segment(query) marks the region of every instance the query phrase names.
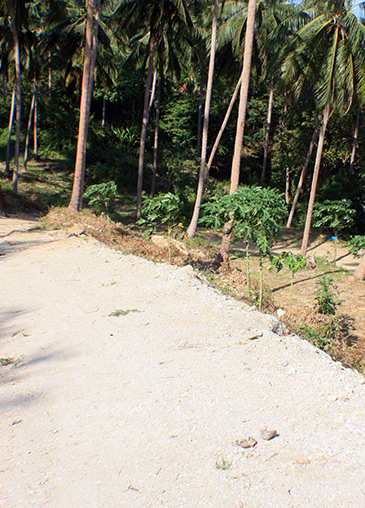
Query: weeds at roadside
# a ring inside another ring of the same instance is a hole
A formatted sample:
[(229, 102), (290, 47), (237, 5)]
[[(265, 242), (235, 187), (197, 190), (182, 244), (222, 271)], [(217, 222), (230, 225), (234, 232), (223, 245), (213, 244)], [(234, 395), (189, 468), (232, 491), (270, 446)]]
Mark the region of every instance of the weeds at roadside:
[(13, 358), (8, 358), (2, 357), (4, 358), (0, 358), (0, 365), (3, 366), (14, 365), (16, 362), (17, 361)]
[(215, 464), (216, 469), (219, 470), (227, 470), (231, 467), (232, 463), (226, 460), (223, 455), (219, 455), (216, 459)]
[(132, 312), (141, 312), (140, 310), (136, 309), (128, 309), (124, 310), (120, 309), (116, 309), (115, 311), (111, 312), (108, 316), (116, 317), (125, 316)]

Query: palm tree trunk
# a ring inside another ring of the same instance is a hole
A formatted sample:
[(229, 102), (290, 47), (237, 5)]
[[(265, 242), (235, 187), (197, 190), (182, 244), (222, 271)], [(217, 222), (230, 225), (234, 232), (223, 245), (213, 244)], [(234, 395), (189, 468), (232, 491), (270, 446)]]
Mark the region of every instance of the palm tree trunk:
[(203, 68), (201, 68), (200, 78), (199, 93), (198, 119), (198, 123), (197, 144), (197, 156), (198, 160), (201, 155), (202, 130), (203, 107), (203, 103), (204, 81), (204, 75)]
[(286, 166), (285, 171), (285, 178), (286, 182), (285, 189), (285, 201), (288, 206), (290, 202), (290, 192), (289, 194), (290, 186), (290, 170), (289, 166)]
[(146, 82), (145, 89), (144, 106), (142, 122), (139, 157), (137, 192), (137, 220), (141, 218), (142, 202), (143, 174), (144, 166), (144, 157), (146, 140), (150, 109), (149, 105), (150, 101), (150, 93), (154, 68), (155, 33), (152, 31), (150, 36), (149, 45), (149, 61)]
[(20, 45), (15, 20), (14, 4), (8, 0), (9, 14), (9, 20), (13, 38), (15, 57), (16, 85), (16, 136), (14, 160), (14, 166), (12, 186), (13, 192), (17, 192), (17, 188), (19, 168), (20, 137), (21, 131), (21, 100), (22, 102), (21, 91), (22, 84), (21, 77)]
[(27, 170), (27, 165), (29, 154), (29, 150), (30, 134), (34, 115), (35, 99), (35, 91), (34, 89), (31, 102), (29, 116), (28, 122), (26, 139), (25, 146), (24, 159), (24, 163), (23, 168), (25, 173)]
[(14, 119), (16, 100), (16, 84), (14, 84), (11, 101), (11, 104), (9, 117), (8, 138), (7, 147), (6, 162), (5, 171), (7, 174), (10, 173), (10, 161), (11, 141), (11, 137)]
[(7, 98), (7, 77), (4, 73), (2, 76), (3, 92), (3, 96), (5, 102)]
[(358, 105), (354, 132), (352, 149), (350, 161), (350, 165), (349, 169), (351, 174), (355, 173), (354, 172), (354, 167), (356, 152), (358, 138), (359, 124), (360, 109), (360, 105)]
[(34, 88), (34, 95), (35, 99), (34, 108), (34, 113), (33, 132), (33, 153), (35, 158), (38, 159), (38, 82), (39, 81), (35, 80)]
[[(234, 151), (232, 162), (231, 177), (230, 194), (232, 194), (237, 190), (239, 183), (240, 169), (240, 165), (247, 105), (250, 76), (252, 52), (254, 35), (254, 31), (256, 8), (256, 0), (249, 0), (248, 5), (248, 11), (245, 40), (243, 67), (243, 76), (240, 94), (240, 98), (237, 123)], [(232, 219), (224, 226), (222, 239), (219, 256), (220, 259), (227, 268), (229, 265), (229, 251), (231, 239), (230, 231), (232, 227)]]
[(309, 240), (309, 236), (311, 227), (311, 222), (318, 180), (325, 136), (327, 126), (330, 112), (330, 105), (327, 103), (324, 109), (322, 125), (320, 131), (316, 157), (314, 169), (311, 189), (308, 206), (307, 213), (306, 221), (304, 230), (302, 244), (301, 249), (301, 253), (304, 257), (307, 252)]
[(315, 127), (306, 157), (305, 161), (302, 168), (299, 180), (294, 198), (286, 226), (286, 228), (290, 228), (291, 226), (296, 207), (304, 181), (305, 176), (308, 168), (314, 146), (316, 142), (318, 136), (320, 123), (321, 123), (322, 115), (319, 115), (317, 119), (316, 127)]
[(230, 102), (228, 107), (223, 121), (211, 151), (208, 161), (206, 171), (206, 178), (208, 177), (210, 169), (212, 165), (214, 158), (216, 152), (223, 134), (231, 114), (234, 105), (240, 88), (242, 82), (243, 72), (242, 72), (239, 79), (237, 83)]
[(269, 147), (269, 143), (271, 124), (272, 113), (273, 103), (274, 89), (273, 84), (270, 89), (268, 108), (267, 119), (266, 127), (265, 132), (264, 153), (262, 170), (261, 179), (262, 183), (265, 179), (267, 167), (268, 155)]
[(217, 27), (219, 0), (215, 0), (214, 7), (211, 34), (211, 45), (209, 63), (208, 76), (206, 92), (204, 112), (203, 123), (202, 139), (201, 160), (197, 192), (193, 215), (187, 231), (187, 237), (194, 237), (196, 233), (200, 211), (201, 202), (204, 188), (205, 181), (207, 146), (209, 121), (210, 105), (212, 92), (215, 57), (216, 49)]
[(95, 0), (88, 0), (86, 27), (85, 30), (85, 41), (83, 73), (80, 107), (79, 128), (74, 179), (72, 194), (69, 206), (70, 210), (79, 211), (81, 208), (85, 173), (86, 157), (87, 140), (90, 112), (94, 73), (94, 69), (97, 45), (96, 46), (99, 15), (100, 9), (100, 0), (97, 1), (94, 20)]
[(160, 109), (161, 100), (162, 78), (162, 68), (160, 68), (160, 71), (157, 84), (156, 108), (155, 115), (155, 122), (154, 145), (153, 166), (153, 170), (151, 188), (150, 197), (153, 198), (155, 194), (156, 188), (156, 181), (158, 158), (158, 151), (159, 131)]
[(49, 57), (50, 63), (49, 61), (48, 76), (48, 122), (51, 123), (52, 121), (52, 95), (53, 81), (53, 77), (51, 63), (51, 53), (49, 53)]

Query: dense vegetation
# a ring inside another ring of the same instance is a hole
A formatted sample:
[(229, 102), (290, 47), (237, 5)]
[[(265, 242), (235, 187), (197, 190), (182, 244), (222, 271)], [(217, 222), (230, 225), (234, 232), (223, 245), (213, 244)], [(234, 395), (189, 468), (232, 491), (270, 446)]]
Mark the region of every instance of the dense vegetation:
[[(336, 236), (353, 237), (357, 245), (361, 244), (365, 229), (365, 187), (363, 130), (361, 125), (365, 91), (365, 28), (361, 15), (362, 4), (353, 7), (352, 2), (328, 0), (295, 2), (270, 0), (249, 1), (185, 0), (55, 0), (49, 1), (1, 0), (0, 49), (2, 86), (0, 119), (3, 190), (8, 188), (7, 179), (11, 178), (14, 193), (30, 158), (57, 162), (75, 176), (70, 208), (80, 210), (85, 187), (101, 184), (100, 192), (109, 181), (115, 184), (114, 191), (124, 195), (137, 193), (137, 220), (144, 214), (143, 199), (162, 193), (172, 193), (181, 203), (179, 221), (186, 225), (189, 236), (194, 236), (196, 229), (190, 222), (194, 205), (196, 220), (212, 198), (228, 192), (228, 182), (231, 176), (230, 194), (235, 194), (238, 184), (276, 189), (286, 201), (287, 215), (294, 200), (290, 217), (280, 217), (281, 225), (305, 227), (301, 253), (306, 254), (310, 226), (326, 229)], [(230, 102), (233, 107), (219, 142), (215, 141)], [(234, 92), (241, 97), (234, 104), (231, 99)]]

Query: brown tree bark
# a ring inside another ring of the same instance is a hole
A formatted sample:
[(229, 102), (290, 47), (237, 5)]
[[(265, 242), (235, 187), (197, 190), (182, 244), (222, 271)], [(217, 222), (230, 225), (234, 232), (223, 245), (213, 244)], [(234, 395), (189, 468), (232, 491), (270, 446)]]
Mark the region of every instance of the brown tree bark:
[(234, 105), (242, 82), (243, 70), (233, 93), (223, 121), (211, 151), (208, 161), (206, 171), (205, 180), (209, 176), (209, 172), (211, 168), (214, 158), (216, 152), (223, 134), (231, 114)]
[(10, 173), (10, 166), (11, 144), (11, 138), (15, 112), (16, 98), (16, 84), (14, 84), (11, 101), (10, 113), (9, 116), (8, 137), (7, 145), (6, 162), (5, 171), (7, 174)]
[(33, 153), (35, 158), (38, 159), (38, 82), (36, 78), (34, 86), (35, 87), (34, 94), (35, 98), (34, 109), (33, 133)]
[(198, 124), (197, 145), (197, 158), (199, 159), (201, 155), (202, 130), (203, 107), (203, 103), (204, 81), (204, 73), (202, 68), (201, 71), (200, 75), (199, 96), (198, 117)]
[(209, 62), (208, 77), (206, 91), (205, 103), (203, 120), (202, 143), (200, 167), (197, 192), (192, 219), (186, 233), (188, 237), (194, 237), (196, 233), (200, 211), (201, 202), (205, 183), (206, 162), (208, 134), (210, 106), (212, 91), (214, 70), (216, 47), (217, 29), (217, 25), (219, 4), (219, 0), (215, 0), (214, 7), (211, 34), (211, 45)]
[(101, 0), (88, 0), (86, 25), (85, 32), (85, 40), (83, 74), (81, 94), (80, 107), (79, 128), (76, 157), (74, 178), (72, 194), (69, 206), (71, 210), (77, 211), (81, 210), (85, 173), (87, 140), (92, 92), (94, 75), (94, 69), (97, 45), (96, 46), (100, 6)]
[(299, 180), (294, 198), (286, 226), (286, 228), (290, 228), (292, 223), (296, 207), (304, 181), (304, 180), (309, 164), (313, 150), (315, 144), (318, 136), (320, 123), (321, 123), (322, 115), (319, 115), (317, 119), (316, 127), (315, 127), (306, 157), (305, 161), (302, 168)]
[(149, 49), (148, 68), (145, 88), (144, 105), (141, 133), (139, 156), (138, 172), (137, 195), (137, 220), (141, 218), (142, 202), (143, 175), (144, 167), (144, 157), (147, 134), (147, 129), (149, 120), (150, 106), (149, 108), (150, 98), (150, 93), (154, 68), (155, 35), (154, 31), (151, 31), (149, 42)]
[(156, 100), (155, 121), (154, 145), (153, 162), (153, 172), (152, 177), (150, 197), (152, 198), (155, 196), (156, 186), (156, 180), (158, 160), (158, 150), (159, 132), (160, 110), (161, 100), (162, 78), (162, 68), (160, 68), (157, 84)]
[(17, 192), (17, 188), (19, 169), (20, 136), (21, 130), (21, 109), (22, 95), (21, 91), (22, 85), (20, 53), (20, 45), (16, 26), (14, 5), (12, 0), (8, 0), (9, 21), (13, 38), (15, 58), (16, 90), (16, 137), (14, 159), (14, 167), (12, 185), (13, 192)]
[(269, 147), (269, 142), (271, 125), (272, 111), (273, 105), (274, 89), (273, 84), (270, 89), (269, 98), (267, 120), (265, 132), (264, 151), (263, 163), (262, 168), (261, 179), (262, 183), (265, 179), (267, 168), (268, 157)]
[(34, 89), (31, 102), (29, 115), (28, 122), (26, 139), (25, 144), (24, 159), (24, 163), (23, 168), (25, 173), (27, 170), (27, 165), (29, 154), (30, 133), (34, 116), (35, 98), (35, 91)]
[[(245, 121), (246, 114), (250, 76), (252, 52), (254, 35), (256, 7), (256, 0), (249, 0), (248, 5), (248, 11), (245, 41), (243, 68), (243, 76), (240, 94), (240, 99), (235, 142), (231, 173), (230, 195), (237, 190), (239, 183), (241, 155), (242, 149)], [(232, 227), (232, 221), (228, 221), (223, 230), (223, 235), (220, 250), (219, 257), (225, 266), (229, 267), (229, 257), (228, 255), (230, 247), (231, 237), (230, 231)]]
[(358, 140), (359, 125), (360, 109), (360, 105), (358, 105), (354, 132), (352, 149), (350, 161), (350, 165), (349, 169), (351, 174), (355, 173), (354, 172), (354, 165), (355, 161), (357, 144)]
[(330, 113), (330, 105), (326, 103), (323, 113), (323, 119), (320, 131), (316, 157), (309, 200), (305, 225), (301, 249), (301, 255), (306, 256), (309, 241), (309, 237), (311, 226), (312, 215), (315, 199), (317, 185), (320, 168), (324, 142), (328, 121)]

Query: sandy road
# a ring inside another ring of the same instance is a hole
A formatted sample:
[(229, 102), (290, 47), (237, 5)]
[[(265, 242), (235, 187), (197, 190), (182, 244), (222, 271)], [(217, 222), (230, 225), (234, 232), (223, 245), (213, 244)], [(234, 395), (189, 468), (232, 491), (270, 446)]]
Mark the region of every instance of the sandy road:
[[(275, 335), (276, 320), (218, 293), (198, 279), (189, 267), (181, 269), (122, 255), (86, 237), (68, 237), (63, 232), (23, 231), (0, 237), (1, 317), (0, 357), (5, 365), (0, 365), (0, 508), (46, 507), (59, 508), (157, 508), (161, 507), (338, 508), (365, 508), (365, 386), (363, 376), (331, 361), (327, 355), (296, 337)], [(276, 429), (279, 436), (267, 442), (259, 435), (263, 428)], [(258, 443), (247, 450), (234, 443), (252, 436)], [(21, 228), (7, 225), (2, 218), (0, 233)]]

